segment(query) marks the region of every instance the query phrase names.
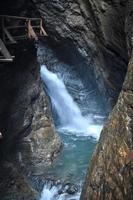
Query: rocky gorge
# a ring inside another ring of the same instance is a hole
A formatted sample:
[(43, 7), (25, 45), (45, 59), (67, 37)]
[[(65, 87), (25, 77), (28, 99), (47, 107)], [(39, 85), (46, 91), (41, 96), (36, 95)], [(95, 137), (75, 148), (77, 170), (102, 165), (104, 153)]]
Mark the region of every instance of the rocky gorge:
[[(54, 56), (60, 61), (75, 68), (89, 90), (95, 90), (100, 97), (103, 103), (103, 108), (109, 116), (101, 133), (100, 139), (93, 154), (81, 196), (81, 200), (103, 200), (108, 198), (114, 200), (132, 200), (133, 180), (132, 161), (133, 157), (132, 142), (133, 122), (133, 63), (132, 44), (133, 12), (133, 4), (132, 0), (99, 0), (70, 0), (66, 1), (62, 0), (54, 0), (50, 1), (44, 0), (15, 0), (13, 3), (7, 0), (0, 3), (0, 10), (1, 14), (41, 17), (48, 36), (43, 43), (55, 53), (51, 57), (48, 50), (47, 56), (43, 57), (43, 61), (39, 61), (46, 64), (50, 70), (58, 60), (54, 60)], [(27, 176), (44, 174), (45, 168), (53, 162), (59, 153), (62, 145), (61, 140), (56, 132), (52, 117), (50, 100), (43, 88), (40, 76), (40, 68), (37, 58), (37, 50), (33, 42), (22, 42), (14, 47), (10, 47), (12, 52), (15, 56), (14, 62), (9, 64), (0, 64), (0, 131), (2, 135), (0, 142), (1, 168), (0, 166), (0, 199), (4, 200), (9, 199), (15, 200), (28, 199), (37, 199), (38, 193), (29, 180)]]

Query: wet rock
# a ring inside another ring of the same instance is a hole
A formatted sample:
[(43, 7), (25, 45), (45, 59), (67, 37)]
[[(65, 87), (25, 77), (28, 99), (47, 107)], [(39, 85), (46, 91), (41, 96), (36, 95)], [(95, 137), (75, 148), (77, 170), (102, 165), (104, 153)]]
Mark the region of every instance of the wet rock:
[[(128, 60), (127, 53), (124, 27), (124, 23), (126, 10), (126, 1), (121, 2), (117, 1), (99, 1), (93, 0), (69, 1), (65, 2), (61, 0), (54, 2), (49, 3), (49, 1), (42, 0), (41, 3), (36, 0), (33, 0), (40, 14), (44, 19), (44, 23), (48, 34), (52, 39), (51, 44), (55, 43), (56, 46), (60, 46), (60, 54), (58, 50), (58, 52), (61, 58), (66, 62), (77, 67), (83, 79), (87, 84), (90, 79), (88, 86), (89, 88), (90, 83), (96, 88), (98, 88), (106, 103), (111, 108), (115, 103), (122, 86), (124, 79)], [(65, 12), (61, 12), (59, 8), (63, 8)], [(58, 41), (57, 45), (56, 45), (55, 41)]]
[(61, 188), (60, 190), (59, 188), (58, 194), (68, 193), (68, 194), (72, 195), (78, 192), (78, 188), (75, 184), (69, 183), (64, 183)]
[(28, 200), (26, 199), (32, 200), (36, 200), (38, 195), (38, 193), (29, 186), (29, 184), (26, 179), (16, 167), (12, 163), (8, 162), (2, 162), (0, 166), (0, 198), (3, 200), (11, 200), (9, 199), (16, 200)]
[[(103, 199), (118, 200), (123, 200), (127, 199), (132, 200), (133, 198), (132, 192), (133, 186), (132, 182), (133, 178), (133, 151), (132, 153), (133, 145), (133, 139), (132, 135), (133, 131), (133, 125), (132, 127), (133, 121), (133, 51), (131, 54), (132, 44), (132, 36), (131, 32), (133, 25), (133, 16), (129, 17), (128, 13), (133, 9), (133, 2), (129, 0), (128, 5), (126, 23), (125, 25), (128, 30), (127, 38), (128, 46), (129, 58), (130, 58), (128, 66), (128, 70), (125, 79), (122, 90), (119, 96), (118, 101), (110, 115), (108, 120), (103, 129), (101, 135), (100, 140), (94, 153), (92, 159), (91, 165), (87, 174), (85, 184), (82, 191), (81, 200), (86, 200), (95, 199), (99, 200)], [(128, 22), (128, 16), (130, 20)]]
[[(2, 139), (0, 139), (0, 158), (6, 158), (16, 166), (21, 168), (24, 174), (28, 174), (26, 175), (31, 178), (31, 174), (36, 174), (36, 176), (43, 175), (46, 165), (51, 165), (54, 160), (60, 151), (61, 146), (61, 142), (59, 137), (55, 131), (55, 128), (52, 119), (50, 106), (46, 95), (44, 91), (42, 83), (40, 79), (40, 67), (37, 60), (36, 50), (33, 43), (29, 42), (19, 43), (14, 50), (15, 59), (13, 63), (8, 63), (4, 65), (0, 64), (0, 88), (1, 92), (0, 99), (0, 132), (2, 132)], [(14, 192), (14, 198), (11, 190), (11, 198), (8, 199), (14, 199), (17, 194), (17, 188)], [(12, 180), (9, 180), (14, 187), (18, 184), (18, 180), (13, 184)], [(22, 192), (19, 198), (15, 198), (19, 200), (23, 197)], [(27, 188), (28, 182), (26, 185), (24, 181), (23, 186)], [(2, 187), (0, 189), (0, 196), (1, 198)], [(3, 185), (5, 184), (3, 178)], [(26, 199), (33, 199), (30, 197)], [(0, 170), (0, 176), (2, 173)], [(22, 49), (25, 48), (25, 51)], [(6, 195), (9, 197), (9, 194)]]
[[(18, 48), (14, 50), (15, 58), (14, 62), (10, 64), (7, 64), (0, 68), (1, 74), (1, 91), (3, 94), (1, 97), (1, 102), (4, 102), (0, 106), (0, 129), (3, 134), (3, 138), (1, 142), (1, 152), (4, 150), (7, 155), (15, 144), (17, 149), (19, 148), (19, 152), (17, 154), (17, 158), (21, 165), (29, 165), (29, 169), (32, 162), (32, 166), (40, 164), (40, 162), (48, 164), (51, 164), (51, 162), (60, 150), (61, 142), (55, 131), (55, 128), (52, 120), (50, 106), (42, 85), (40, 78), (40, 68), (38, 62), (37, 64), (36, 50), (33, 43), (27, 44), (23, 43), (19, 46), (15, 48)], [(51, 155), (51, 158), (47, 159), (47, 155)], [(26, 51), (22, 51), (25, 46)], [(19, 51), (20, 47), (22, 50)]]
[(67, 193), (72, 195), (76, 193), (77, 191), (78, 193), (78, 187), (76, 185), (72, 184), (71, 183), (66, 191)]

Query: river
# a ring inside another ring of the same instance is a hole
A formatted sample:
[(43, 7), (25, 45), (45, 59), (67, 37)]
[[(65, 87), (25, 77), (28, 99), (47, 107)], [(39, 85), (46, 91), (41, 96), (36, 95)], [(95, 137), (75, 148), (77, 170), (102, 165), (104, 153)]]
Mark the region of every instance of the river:
[[(47, 173), (56, 177), (60, 180), (57, 184), (52, 184), (49, 182), (45, 185), (43, 190), (41, 196), (40, 200), (79, 200), (80, 196), (81, 188), (85, 177), (86, 171), (94, 149), (100, 134), (104, 122), (105, 116), (100, 108), (95, 92), (96, 91), (88, 91), (86, 87), (80, 78), (74, 71), (67, 67), (61, 66), (55, 68), (54, 72), (47, 69), (47, 66), (43, 65), (41, 67), (41, 77), (44, 83), (44, 87), (51, 100), (53, 116), (57, 132), (58, 132), (64, 144), (62, 152), (60, 156), (53, 166), (48, 169)], [(60, 184), (64, 182), (64, 185)]]

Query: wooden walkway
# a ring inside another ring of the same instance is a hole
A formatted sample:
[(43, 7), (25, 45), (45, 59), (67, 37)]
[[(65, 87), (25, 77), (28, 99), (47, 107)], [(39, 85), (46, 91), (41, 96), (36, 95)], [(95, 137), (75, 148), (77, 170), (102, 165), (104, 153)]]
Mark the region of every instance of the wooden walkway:
[(7, 47), (10, 44), (17, 44), (19, 41), (24, 40), (30, 39), (31, 40), (36, 40), (36, 41), (41, 37), (46, 37), (47, 35), (47, 34), (43, 27), (42, 19), (40, 18), (31, 18), (14, 16), (2, 15), (0, 15), (0, 25), (1, 23), (0, 30), (0, 54), (1, 52), (0, 58), (0, 62), (12, 62), (14, 57), (15, 56), (11, 56), (9, 51)]

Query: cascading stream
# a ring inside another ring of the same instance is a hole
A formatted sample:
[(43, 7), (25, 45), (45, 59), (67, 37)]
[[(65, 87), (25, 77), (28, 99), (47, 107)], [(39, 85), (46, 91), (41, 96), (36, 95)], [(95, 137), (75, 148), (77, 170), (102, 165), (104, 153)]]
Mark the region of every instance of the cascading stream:
[[(80, 175), (79, 182), (83, 180), (84, 175), (83, 174), (88, 164), (88, 147), (90, 147), (89, 153), (91, 157), (91, 155), (96, 142), (95, 143), (95, 139), (98, 139), (102, 128), (102, 124), (95, 123), (91, 118), (87, 116), (83, 116), (77, 103), (73, 99), (66, 87), (62, 79), (60, 78), (54, 73), (48, 70), (45, 65), (41, 65), (41, 77), (45, 85), (48, 94), (51, 100), (53, 110), (57, 111), (55, 116), (56, 116), (54, 120), (59, 122), (57, 125), (57, 129), (64, 142), (64, 149), (63, 154), (56, 166), (55, 169), (56, 174), (61, 176), (66, 177), (66, 174), (72, 176), (75, 174), (74, 178), (75, 177)], [(44, 187), (40, 200), (68, 200), (72, 199), (79, 200), (80, 196), (80, 192), (77, 192), (73, 195), (69, 194), (65, 191), (61, 194), (59, 194), (59, 189), (60, 191), (61, 185), (52, 187), (46, 184)]]
[[(90, 119), (86, 119), (86, 118), (82, 116), (81, 112), (78, 106), (71, 96), (68, 92), (65, 85), (62, 80), (58, 78), (58, 76), (47, 69), (45, 65), (42, 65), (41, 68), (41, 77), (45, 84), (47, 88), (48, 93), (51, 99), (52, 105), (56, 111), (58, 115), (60, 123), (60, 128), (63, 129), (69, 130), (71, 132), (75, 131), (79, 133), (81, 132), (82, 134), (85, 133), (88, 135), (90, 132), (91, 134), (91, 136), (96, 137), (98, 138), (99, 134), (100, 129), (101, 131), (101, 126), (97, 126), (93, 124)], [(97, 134), (98, 132), (98, 136)]]
[(47, 87), (50, 98), (51, 98), (52, 104), (54, 107), (57, 113), (60, 120), (61, 125), (59, 126), (69, 129), (77, 130), (80, 131), (87, 130), (88, 125), (88, 121), (81, 115), (81, 112), (79, 108), (70, 95), (67, 90), (62, 80), (59, 79), (56, 74), (55, 74), (51, 72), (43, 65), (41, 68), (41, 76)]

